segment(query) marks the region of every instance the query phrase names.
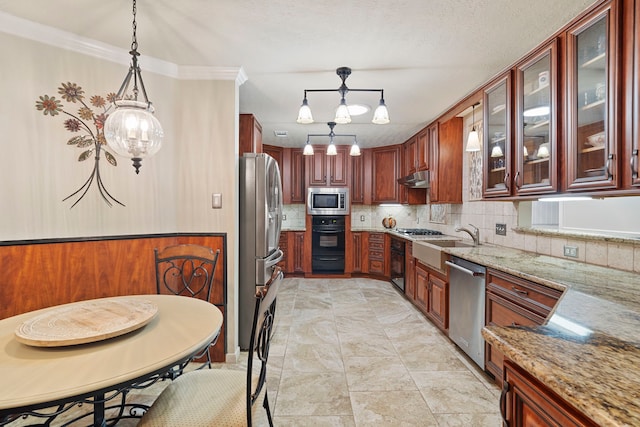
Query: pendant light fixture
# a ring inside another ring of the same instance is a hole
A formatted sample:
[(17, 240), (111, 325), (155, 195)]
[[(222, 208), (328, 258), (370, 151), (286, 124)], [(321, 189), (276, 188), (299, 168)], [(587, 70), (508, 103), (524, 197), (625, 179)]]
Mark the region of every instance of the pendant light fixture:
[[(118, 155), (130, 158), (138, 175), (142, 159), (153, 155), (160, 149), (164, 133), (160, 122), (155, 118), (153, 105), (148, 99), (137, 58), (140, 54), (136, 51), (138, 46), (136, 32), (137, 27), (136, 18), (136, 0), (133, 0), (132, 12), (133, 16), (133, 31), (131, 49), (130, 53), (132, 57), (128, 72), (114, 100), (115, 111), (108, 116), (104, 125), (104, 134), (108, 144)], [(133, 85), (130, 95), (127, 91), (132, 79)], [(141, 91), (144, 101), (138, 101), (138, 95)]]
[(481, 147), (480, 146), (480, 142), (478, 133), (475, 127), (475, 107), (481, 103), (479, 102), (472, 105), (472, 129), (468, 136), (466, 148), (466, 152), (475, 152), (480, 151)]
[(308, 134), (305, 146), (303, 151), (303, 155), (313, 155), (314, 151), (313, 147), (310, 142), (310, 137), (329, 137), (329, 145), (327, 146), (326, 155), (332, 156), (337, 155), (337, 148), (334, 142), (334, 137), (353, 137), (353, 142), (350, 151), (350, 156), (357, 156), (361, 155), (360, 149), (357, 142), (356, 135), (354, 134), (336, 134), (334, 131), (334, 127), (336, 126), (336, 122), (328, 122), (327, 124), (330, 129), (330, 134)]
[(335, 115), (334, 122), (338, 124), (346, 124), (351, 122), (351, 116), (346, 99), (346, 94), (351, 91), (354, 92), (380, 92), (380, 97), (379, 104), (374, 113), (372, 121), (375, 124), (385, 124), (389, 123), (389, 114), (384, 99), (384, 89), (351, 89), (347, 87), (345, 82), (353, 70), (348, 67), (341, 67), (336, 70), (336, 74), (341, 78), (341, 86), (337, 89), (305, 89), (303, 101), (298, 114), (297, 123), (306, 124), (313, 123), (313, 119), (311, 110), (308, 104), (307, 97), (307, 92), (339, 92), (341, 97), (340, 102), (336, 110)]

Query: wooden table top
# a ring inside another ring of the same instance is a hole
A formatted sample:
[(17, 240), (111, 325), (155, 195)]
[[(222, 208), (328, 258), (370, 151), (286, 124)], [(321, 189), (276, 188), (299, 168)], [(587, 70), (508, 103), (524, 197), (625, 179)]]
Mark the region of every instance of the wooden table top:
[(157, 314), (143, 327), (120, 336), (91, 343), (59, 347), (39, 347), (23, 344), (16, 339), (15, 331), (24, 321), (57, 309), (61, 306), (39, 310), (0, 320), (0, 378), (3, 385), (0, 389), (0, 410), (39, 404), (90, 393), (120, 384), (131, 382), (148, 374), (170, 366), (203, 348), (219, 333), (223, 320), (222, 312), (213, 305), (198, 299), (168, 295), (140, 295), (115, 298), (132, 298), (150, 302), (157, 307)]

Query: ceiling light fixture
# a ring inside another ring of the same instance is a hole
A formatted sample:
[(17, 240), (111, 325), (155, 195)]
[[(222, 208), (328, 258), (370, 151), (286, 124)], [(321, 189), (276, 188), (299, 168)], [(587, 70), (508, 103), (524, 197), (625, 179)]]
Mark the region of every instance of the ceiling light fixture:
[(390, 122), (388, 111), (384, 99), (384, 89), (351, 89), (347, 87), (345, 82), (353, 70), (348, 67), (341, 67), (336, 70), (336, 74), (341, 78), (342, 82), (341, 86), (337, 89), (304, 89), (304, 97), (298, 115), (297, 122), (303, 124), (313, 123), (313, 117), (307, 99), (307, 92), (339, 92), (341, 96), (340, 103), (336, 110), (334, 122), (340, 124), (346, 124), (351, 122), (351, 114), (345, 98), (347, 93), (351, 91), (356, 92), (380, 92), (380, 99), (379, 104), (374, 113), (372, 121), (375, 124), (386, 124)]
[[(114, 100), (115, 111), (107, 117), (104, 126), (104, 134), (108, 144), (120, 156), (131, 158), (137, 175), (138, 174), (142, 159), (154, 155), (160, 148), (162, 143), (163, 131), (161, 124), (153, 115), (154, 109), (147, 96), (137, 59), (140, 54), (136, 51), (138, 46), (136, 32), (137, 27), (136, 20), (136, 0), (133, 0), (133, 21), (132, 25), (133, 29), (132, 41), (130, 54), (132, 58), (129, 70)], [(132, 94), (126, 94), (132, 79), (133, 83)], [(144, 101), (138, 101), (138, 94), (141, 90)]]
[(336, 126), (336, 122), (328, 122), (327, 124), (330, 129), (330, 134), (308, 134), (306, 143), (303, 151), (303, 155), (313, 155), (314, 151), (313, 147), (310, 142), (310, 137), (329, 137), (329, 144), (327, 148), (326, 155), (337, 155), (337, 149), (334, 142), (334, 137), (353, 137), (353, 142), (350, 151), (350, 156), (357, 156), (361, 155), (360, 149), (358, 145), (356, 135), (354, 134), (338, 134), (334, 133), (334, 127)]
[(466, 152), (477, 152), (481, 150), (479, 136), (476, 130), (475, 125), (475, 107), (481, 103), (479, 102), (472, 105), (472, 129), (468, 136), (466, 148)]

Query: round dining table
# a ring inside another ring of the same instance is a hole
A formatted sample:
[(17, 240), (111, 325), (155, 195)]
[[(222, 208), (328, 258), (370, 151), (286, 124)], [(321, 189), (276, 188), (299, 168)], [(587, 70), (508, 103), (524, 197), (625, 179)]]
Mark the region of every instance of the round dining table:
[(15, 335), (18, 328), (36, 318), (46, 318), (48, 313), (88, 302), (79, 302), (39, 310), (0, 320), (0, 425), (4, 425), (17, 416), (52, 407), (62, 408), (80, 402), (93, 404), (93, 425), (99, 426), (106, 425), (104, 418), (104, 403), (111, 395), (167, 373), (178, 364), (185, 363), (208, 346), (219, 334), (223, 321), (222, 313), (216, 306), (196, 298), (168, 295), (137, 295), (93, 300), (89, 302), (127, 300), (151, 305), (158, 310), (143, 326), (115, 337), (96, 338), (95, 342), (55, 346), (26, 344)]

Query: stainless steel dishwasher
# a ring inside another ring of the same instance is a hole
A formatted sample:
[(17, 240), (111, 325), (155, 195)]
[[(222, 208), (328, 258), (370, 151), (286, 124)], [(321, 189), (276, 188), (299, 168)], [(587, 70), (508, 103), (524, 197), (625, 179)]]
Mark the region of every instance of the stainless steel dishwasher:
[(445, 261), (449, 268), (449, 278), (450, 305), (449, 314), (449, 337), (479, 366), (484, 370), (484, 354), (485, 344), (481, 334), (485, 319), (485, 282), (486, 268), (454, 256), (451, 261)]

